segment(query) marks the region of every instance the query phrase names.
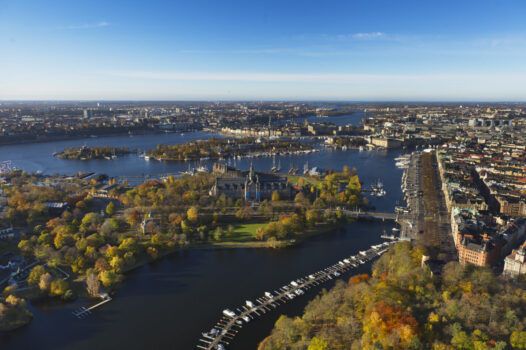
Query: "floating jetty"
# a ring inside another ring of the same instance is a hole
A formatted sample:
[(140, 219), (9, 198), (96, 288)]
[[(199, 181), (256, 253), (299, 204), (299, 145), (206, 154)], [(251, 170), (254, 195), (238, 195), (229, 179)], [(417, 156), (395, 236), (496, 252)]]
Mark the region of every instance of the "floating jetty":
[(101, 296), (103, 300), (100, 302), (87, 308), (86, 307), (82, 307), (77, 310), (72, 312), (74, 316), (80, 319), (85, 317), (92, 313), (91, 312), (91, 311), (96, 308), (112, 300), (112, 299), (108, 294), (104, 293)]
[(207, 332), (203, 332), (198, 344), (197, 348), (205, 350), (225, 350), (244, 324), (248, 323), (260, 316), (304, 294), (306, 290), (338, 277), (343, 273), (355, 268), (380, 256), (386, 251), (390, 245), (394, 244), (396, 240), (371, 246), (368, 250), (362, 251), (355, 255), (339, 261), (335, 264), (317, 272), (295, 280), (271, 292), (267, 291), (261, 297), (254, 299), (254, 301), (247, 300), (244, 305), (233, 309), (226, 309), (222, 311), (222, 317), (212, 329)]

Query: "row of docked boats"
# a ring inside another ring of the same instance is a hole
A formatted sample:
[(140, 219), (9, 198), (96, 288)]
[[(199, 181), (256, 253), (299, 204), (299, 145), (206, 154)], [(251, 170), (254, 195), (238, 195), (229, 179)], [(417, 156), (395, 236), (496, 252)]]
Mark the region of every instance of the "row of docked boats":
[(307, 290), (320, 284), (339, 277), (344, 273), (365, 263), (383, 254), (394, 241), (371, 246), (368, 250), (361, 251), (357, 254), (341, 260), (337, 263), (315, 273), (297, 279), (271, 292), (267, 291), (262, 296), (255, 299), (256, 301), (246, 300), (245, 304), (235, 309), (224, 309), (220, 320), (210, 331), (202, 333), (202, 337), (199, 341), (198, 348), (205, 350), (224, 350), (234, 338), (241, 328), (247, 323), (279, 306), (305, 294)]
[(395, 165), (400, 169), (407, 169), (409, 166), (411, 155), (412, 154), (405, 154), (395, 158)]

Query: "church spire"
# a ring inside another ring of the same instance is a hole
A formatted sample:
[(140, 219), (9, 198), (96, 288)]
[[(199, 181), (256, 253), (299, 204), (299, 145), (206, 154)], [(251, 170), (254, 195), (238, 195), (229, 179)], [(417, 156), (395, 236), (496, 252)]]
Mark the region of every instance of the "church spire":
[(253, 181), (254, 177), (254, 169), (252, 161), (251, 163), (249, 173), (249, 180), (252, 181)]

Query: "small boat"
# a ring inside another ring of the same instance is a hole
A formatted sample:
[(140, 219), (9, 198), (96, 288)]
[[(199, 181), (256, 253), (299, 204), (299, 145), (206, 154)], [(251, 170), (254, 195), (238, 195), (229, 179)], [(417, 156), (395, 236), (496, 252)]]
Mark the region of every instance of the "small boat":
[(236, 316), (235, 312), (234, 312), (229, 309), (225, 309), (224, 311), (223, 309), (223, 314), (228, 317), (234, 317)]

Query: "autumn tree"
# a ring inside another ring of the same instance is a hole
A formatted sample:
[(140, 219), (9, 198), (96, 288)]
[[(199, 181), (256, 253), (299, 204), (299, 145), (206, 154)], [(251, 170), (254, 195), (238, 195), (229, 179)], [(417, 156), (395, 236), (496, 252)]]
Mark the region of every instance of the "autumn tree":
[(62, 296), (65, 294), (69, 287), (67, 282), (62, 279), (57, 279), (53, 281), (52, 281), (50, 285), (49, 292), (51, 296)]
[(40, 278), (39, 285), (39, 289), (42, 291), (47, 291), (50, 287), (52, 279), (52, 278), (51, 274), (46, 272)]
[(27, 282), (29, 286), (35, 286), (39, 284), (41, 276), (45, 273), (46, 273), (44, 266), (40, 265), (35, 265), (31, 270), (27, 279)]
[(94, 273), (89, 273), (86, 278), (87, 292), (88, 290), (89, 295), (90, 295), (94, 297), (99, 295), (100, 286), (100, 282), (96, 274)]
[(187, 219), (192, 223), (196, 223), (198, 219), (198, 208), (194, 206), (191, 206), (187, 211)]

